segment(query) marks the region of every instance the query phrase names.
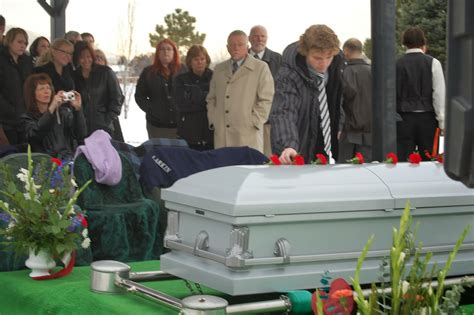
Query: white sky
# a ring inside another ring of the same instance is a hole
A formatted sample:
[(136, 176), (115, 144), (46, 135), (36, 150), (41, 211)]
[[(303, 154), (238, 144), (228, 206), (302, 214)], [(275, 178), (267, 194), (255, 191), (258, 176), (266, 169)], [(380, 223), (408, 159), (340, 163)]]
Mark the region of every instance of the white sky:
[[(370, 36), (370, 0), (266, 0), (256, 1), (242, 0), (233, 2), (229, 1), (203, 0), (136, 0), (135, 37), (135, 53), (142, 53), (154, 51), (148, 43), (148, 34), (153, 33), (157, 24), (164, 25), (164, 16), (173, 12), (176, 7), (186, 10), (197, 19), (196, 30), (207, 35), (204, 44), (212, 58), (227, 56), (225, 48), (227, 36), (233, 30), (240, 29), (248, 33), (252, 26), (258, 24), (264, 25), (268, 29), (269, 38), (267, 46), (271, 49), (280, 52), (289, 44), (297, 40), (307, 27), (313, 24), (327, 24), (338, 34), (341, 44), (348, 38), (355, 37), (363, 41)], [(70, 0), (66, 12), (66, 31), (73, 30), (94, 33), (97, 46), (109, 53), (117, 53), (119, 49), (119, 42), (123, 40), (124, 27), (127, 16), (127, 8), (128, 0)], [(7, 30), (14, 26), (21, 27), (38, 35), (50, 37), (50, 18), (36, 0), (0, 0), (0, 13), (6, 18)], [(35, 38), (30, 38), (31, 43)]]

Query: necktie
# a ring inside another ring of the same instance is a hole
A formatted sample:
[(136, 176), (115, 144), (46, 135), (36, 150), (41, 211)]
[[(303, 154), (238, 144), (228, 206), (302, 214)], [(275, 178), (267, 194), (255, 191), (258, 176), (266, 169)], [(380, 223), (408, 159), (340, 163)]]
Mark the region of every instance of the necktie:
[(237, 62), (235, 60), (232, 64), (232, 72), (233, 74), (237, 71), (239, 67)]
[(318, 86), (319, 94), (318, 98), (319, 102), (320, 116), (321, 124), (321, 128), (324, 140), (324, 149), (327, 155), (331, 157), (331, 132), (330, 119), (327, 100), (327, 97), (325, 89), (325, 84), (324, 75), (318, 75), (321, 80)]
[(259, 60), (260, 60), (260, 58), (258, 54), (255, 54), (254, 57), (255, 58)]

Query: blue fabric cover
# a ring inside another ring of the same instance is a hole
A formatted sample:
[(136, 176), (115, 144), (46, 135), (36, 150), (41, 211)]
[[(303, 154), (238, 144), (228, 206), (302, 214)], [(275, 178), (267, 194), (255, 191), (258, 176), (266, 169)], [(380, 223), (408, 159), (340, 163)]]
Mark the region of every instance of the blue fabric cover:
[(268, 162), (268, 158), (257, 150), (247, 147), (229, 147), (206, 151), (197, 151), (189, 148), (175, 147), (157, 147), (145, 155), (140, 166), (140, 180), (143, 186), (150, 191), (155, 187), (165, 188), (169, 187), (177, 180), (198, 172), (215, 168), (234, 165), (261, 165)]

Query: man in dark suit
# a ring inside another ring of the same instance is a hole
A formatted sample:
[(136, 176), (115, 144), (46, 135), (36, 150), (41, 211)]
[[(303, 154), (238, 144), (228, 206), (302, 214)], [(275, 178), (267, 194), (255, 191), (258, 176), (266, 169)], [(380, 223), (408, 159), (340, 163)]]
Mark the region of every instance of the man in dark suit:
[[(267, 43), (268, 36), (266, 28), (260, 25), (256, 25), (251, 28), (250, 32), (249, 39), (251, 46), (249, 50), (249, 54), (255, 58), (259, 59), (267, 63), (270, 69), (272, 75), (275, 80), (278, 71), (281, 65), (282, 59), (282, 55), (276, 52), (271, 50), (266, 47)], [(268, 156), (272, 154), (271, 150), (270, 131), (270, 124), (267, 122), (264, 126), (264, 154)]]
[(252, 56), (266, 62), (268, 65), (272, 74), (274, 79), (280, 67), (282, 60), (282, 55), (274, 51), (273, 51), (266, 47), (268, 38), (267, 31), (264, 27), (260, 25), (256, 25), (251, 28), (250, 32), (249, 39), (251, 46), (249, 52)]

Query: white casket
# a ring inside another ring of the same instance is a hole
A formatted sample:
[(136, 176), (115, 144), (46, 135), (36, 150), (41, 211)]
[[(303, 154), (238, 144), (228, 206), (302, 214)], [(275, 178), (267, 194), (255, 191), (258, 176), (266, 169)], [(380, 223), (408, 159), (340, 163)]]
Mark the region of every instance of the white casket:
[[(165, 246), (172, 251), (161, 256), (161, 269), (176, 276), (203, 284), (232, 295), (285, 291), (319, 287), (323, 273), (328, 270), (333, 278), (342, 277), (349, 281), (354, 274), (357, 260), (370, 235), (375, 234), (375, 240), (364, 264), (361, 279), (364, 283), (377, 281), (377, 273), (381, 259), (389, 256), (393, 226), (397, 226), (406, 202), (410, 201), (414, 222), (420, 222), (417, 238), (423, 242), (423, 249), (434, 253), (432, 260), (441, 268), (466, 224), (474, 225), (474, 191), (447, 177), (440, 163), (425, 162), (418, 165), (400, 163), (396, 165), (385, 164), (304, 166), (234, 166), (208, 170), (177, 181), (173, 186), (162, 191), (162, 197), (169, 211)], [(474, 232), (470, 231), (451, 268), (450, 275), (474, 274)]]

